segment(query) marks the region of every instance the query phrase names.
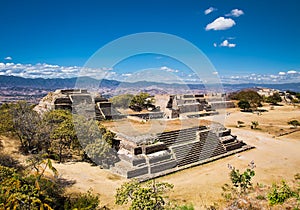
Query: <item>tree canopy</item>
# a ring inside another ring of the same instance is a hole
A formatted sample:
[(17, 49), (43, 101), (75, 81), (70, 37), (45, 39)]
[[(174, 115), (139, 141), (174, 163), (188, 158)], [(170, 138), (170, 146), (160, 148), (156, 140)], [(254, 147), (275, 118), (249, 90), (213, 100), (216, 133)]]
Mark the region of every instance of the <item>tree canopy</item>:
[(245, 101), (249, 102), (251, 108), (255, 108), (260, 107), (262, 106), (261, 101), (262, 103), (263, 99), (256, 91), (252, 90), (244, 90), (232, 95), (231, 94), (231, 99), (236, 100)]
[(244, 110), (245, 111), (250, 109), (250, 107), (251, 107), (249, 102), (245, 100), (240, 100), (238, 103), (238, 107)]
[(156, 107), (152, 104), (154, 103), (154, 98), (147, 93), (142, 92), (134, 96), (130, 102), (130, 108), (136, 111), (140, 111), (144, 109), (152, 108)]
[(278, 105), (276, 104), (282, 101), (280, 94), (276, 92), (276, 93), (273, 94), (273, 95), (266, 98), (266, 102), (267, 102), (273, 105)]
[(297, 126), (300, 126), (300, 122), (297, 120), (292, 120), (288, 122), (288, 124), (293, 126), (293, 127), (297, 128)]
[(117, 108), (125, 108), (123, 109), (129, 108), (131, 100), (132, 100), (134, 96), (131, 94), (124, 94), (122, 95), (118, 95), (111, 98), (110, 100), (113, 106)]

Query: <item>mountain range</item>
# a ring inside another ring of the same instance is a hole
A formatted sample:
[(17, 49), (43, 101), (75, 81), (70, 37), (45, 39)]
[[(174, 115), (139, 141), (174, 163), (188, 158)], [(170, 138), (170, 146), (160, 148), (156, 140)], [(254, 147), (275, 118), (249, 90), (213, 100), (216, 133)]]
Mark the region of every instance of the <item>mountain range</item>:
[[(89, 77), (71, 78), (57, 78), (53, 79), (35, 78), (27, 78), (12, 76), (8, 76), (0, 75), (0, 88), (6, 87), (7, 88), (17, 87), (39, 89), (51, 90), (69, 88), (75, 88), (79, 80), (81, 86), (86, 87), (94, 86), (113, 89), (118, 87), (137, 88), (141, 87), (166, 88), (178, 88), (187, 87), (193, 90), (198, 89), (203, 91), (206, 87), (202, 84), (172, 84), (151, 82), (145, 81), (141, 81), (132, 83), (126, 82), (122, 82), (114, 80), (110, 80), (104, 79), (100, 81)], [(247, 88), (251, 88), (260, 87), (276, 89), (284, 91), (285, 90), (289, 90), (297, 92), (300, 92), (300, 82), (298, 83), (270, 84), (242, 83), (244, 84), (222, 84), (224, 90), (227, 92), (235, 91)]]

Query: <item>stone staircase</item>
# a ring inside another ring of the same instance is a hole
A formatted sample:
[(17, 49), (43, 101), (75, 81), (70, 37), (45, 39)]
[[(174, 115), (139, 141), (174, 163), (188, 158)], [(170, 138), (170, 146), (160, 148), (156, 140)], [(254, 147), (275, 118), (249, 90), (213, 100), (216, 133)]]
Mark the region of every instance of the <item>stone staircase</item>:
[(196, 138), (196, 132), (202, 130), (206, 129), (206, 127), (204, 126), (199, 126), (201, 127), (196, 127), (185, 129), (175, 131), (165, 132), (158, 135), (157, 140), (162, 142), (166, 144), (167, 147), (169, 147), (173, 145), (177, 145), (183, 143), (189, 142), (190, 141), (194, 141)]
[(156, 150), (152, 152), (146, 151), (139, 155), (123, 156), (125, 157), (119, 156), (121, 161), (115, 164), (113, 171), (126, 177), (126, 178), (141, 177), (145, 179), (158, 176), (188, 167), (199, 163), (226, 156), (226, 153), (233, 154), (234, 150), (238, 151), (242, 151), (247, 149), (242, 141), (237, 140), (237, 136), (231, 135), (231, 129), (222, 129), (218, 131), (213, 131), (204, 126), (189, 128), (175, 131), (165, 132), (157, 135), (156, 139), (164, 145), (163, 149)]

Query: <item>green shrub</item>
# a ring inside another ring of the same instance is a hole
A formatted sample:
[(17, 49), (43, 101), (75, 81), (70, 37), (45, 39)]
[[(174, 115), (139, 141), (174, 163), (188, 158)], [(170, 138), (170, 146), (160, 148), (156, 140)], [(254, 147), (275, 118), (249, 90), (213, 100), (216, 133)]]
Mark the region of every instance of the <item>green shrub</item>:
[(75, 209), (90, 210), (97, 209), (97, 208), (99, 204), (99, 198), (97, 195), (93, 195), (90, 190), (86, 193), (81, 193), (77, 195), (69, 197), (70, 198), (66, 199), (64, 207), (65, 210), (71, 210)]
[(178, 206), (174, 209), (176, 210), (194, 210), (195, 209), (193, 205), (191, 204), (184, 204), (186, 205)]
[(234, 187), (239, 188), (239, 191), (242, 192), (246, 192), (246, 190), (252, 186), (251, 180), (254, 175), (255, 175), (255, 171), (249, 168), (247, 169), (242, 173), (237, 169), (235, 169), (233, 168), (230, 173), (230, 178)]
[(273, 185), (270, 191), (267, 196), (268, 200), (271, 205), (279, 204), (283, 204), (285, 201), (286, 200), (294, 195), (294, 193), (286, 183), (285, 181), (282, 181), (282, 185), (280, 186), (276, 185), (278, 184), (273, 184)]
[(256, 199), (261, 200), (265, 200), (265, 196), (261, 195), (257, 195), (256, 198)]

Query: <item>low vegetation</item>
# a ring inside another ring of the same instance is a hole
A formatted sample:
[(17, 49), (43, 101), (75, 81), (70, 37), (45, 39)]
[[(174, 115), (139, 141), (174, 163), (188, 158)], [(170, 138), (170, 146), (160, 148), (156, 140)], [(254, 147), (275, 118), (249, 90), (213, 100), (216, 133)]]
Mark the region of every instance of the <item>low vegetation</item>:
[(298, 128), (296, 127), (300, 126), (300, 122), (297, 120), (292, 120), (288, 122), (288, 125), (292, 125), (294, 128)]
[(229, 175), (231, 182), (230, 184), (225, 184), (222, 189), (223, 189), (223, 195), (226, 201), (226, 205), (228, 209), (269, 209), (275, 205), (280, 205), (279, 209), (291, 209), (298, 210), (300, 205), (300, 175), (295, 175), (295, 180), (292, 186), (288, 185), (284, 179), (280, 185), (275, 183), (270, 187), (261, 184), (253, 185), (252, 179), (255, 175), (254, 166), (255, 168), (254, 162), (250, 162), (249, 166), (244, 172), (240, 172), (240, 170), (230, 166), (230, 170), (231, 170)]
[(154, 101), (154, 97), (147, 93), (142, 92), (134, 96), (130, 102), (129, 108), (130, 108), (135, 111), (142, 111), (144, 109), (155, 109), (155, 106), (153, 105)]
[(278, 105), (279, 102), (282, 102), (282, 99), (279, 93), (277, 92), (274, 93), (274, 94), (270, 96), (265, 99), (266, 102), (271, 104), (274, 105)]
[(135, 180), (131, 181), (123, 184), (119, 189), (118, 187), (115, 199), (116, 204), (121, 205), (126, 204), (130, 202), (130, 207), (128, 208), (134, 210), (145, 209), (151, 209), (155, 210), (164, 209), (170, 204), (166, 200), (167, 198), (165, 194), (168, 191), (173, 188), (173, 184), (156, 182), (155, 179), (142, 184)]
[[(25, 210), (30, 209), (34, 210), (41, 209), (46, 209), (50, 210), (55, 209), (97, 209), (99, 205), (99, 199), (97, 195), (93, 195), (89, 192), (70, 197), (64, 195), (64, 188), (63, 186), (56, 177), (57, 170), (52, 165), (50, 160), (42, 159), (44, 160), (35, 162), (34, 167), (37, 171), (32, 171), (30, 167), (25, 170), (17, 172), (16, 169), (0, 165), (0, 209), (18, 209)], [(54, 173), (54, 177), (46, 177), (44, 173), (47, 167)]]
[(238, 106), (245, 111), (249, 111), (253, 109), (257, 109), (257, 108), (262, 106), (263, 99), (256, 91), (252, 90), (243, 90), (230, 96), (230, 99), (234, 100), (238, 100)]
[(121, 95), (118, 95), (111, 98), (110, 100), (113, 106), (114, 107), (118, 108), (122, 108), (126, 109), (129, 108), (131, 102), (134, 96), (135, 95), (129, 94), (125, 94)]

